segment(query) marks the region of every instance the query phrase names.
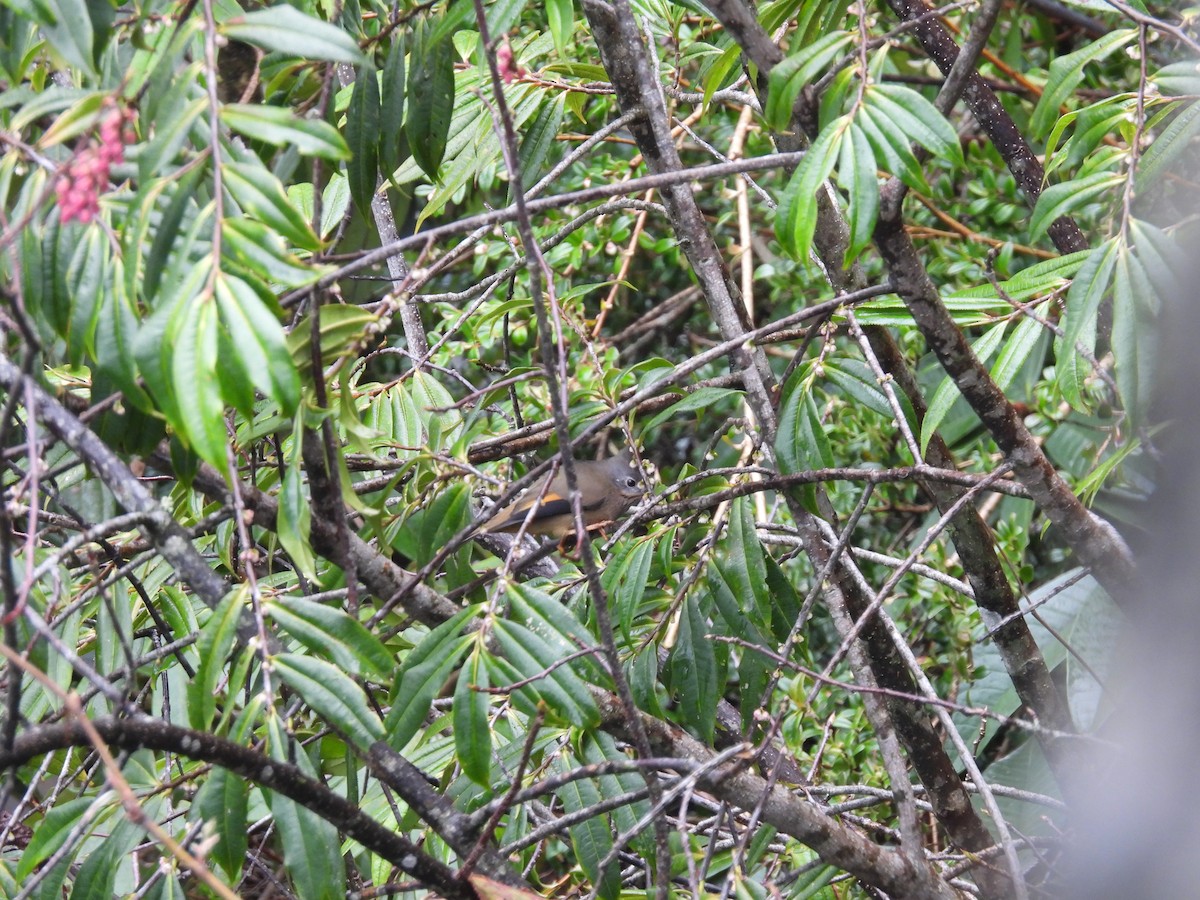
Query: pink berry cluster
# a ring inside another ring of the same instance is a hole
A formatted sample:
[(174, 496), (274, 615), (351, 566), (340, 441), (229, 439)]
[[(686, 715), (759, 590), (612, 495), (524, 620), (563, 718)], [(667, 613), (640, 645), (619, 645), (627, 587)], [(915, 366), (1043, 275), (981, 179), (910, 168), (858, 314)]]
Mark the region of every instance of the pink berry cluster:
[(108, 183), (111, 166), (123, 162), (125, 142), (132, 143), (136, 138), (131, 129), (126, 127), (132, 120), (133, 110), (114, 107), (105, 114), (100, 125), (98, 139), (90, 139), (60, 171), (55, 186), (61, 224), (75, 220), (87, 225), (99, 211), (98, 196)]
[(504, 40), (497, 48), (496, 54), (497, 68), (500, 76), (505, 84), (510, 84), (514, 81), (524, 77), (527, 73), (525, 69), (515, 64), (513, 51), (508, 41)]

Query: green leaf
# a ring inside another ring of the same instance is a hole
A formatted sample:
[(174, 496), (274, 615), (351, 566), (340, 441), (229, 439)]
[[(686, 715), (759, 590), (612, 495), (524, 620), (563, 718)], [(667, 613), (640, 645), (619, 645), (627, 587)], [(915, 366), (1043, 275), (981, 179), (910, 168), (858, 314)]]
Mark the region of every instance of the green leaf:
[[(606, 816), (594, 816), (568, 828), (574, 858), (578, 860), (589, 880), (603, 900), (616, 900), (620, 893), (620, 875), (617, 860), (612, 860), (602, 872), (599, 865), (612, 849), (613, 842)], [(592, 779), (578, 779), (568, 783), (554, 793), (562, 801), (564, 812), (571, 813), (596, 807), (603, 800)], [(566, 760), (560, 757), (560, 764), (563, 770), (567, 768)]]
[(786, 131), (790, 129), (793, 105), (800, 92), (817, 74), (842, 53), (842, 48), (850, 42), (852, 35), (846, 32), (838, 31), (823, 36), (812, 44), (794, 49), (788, 57), (771, 69), (768, 82), (768, 94), (764, 115), (767, 125), (774, 131)]
[(385, 723), (388, 744), (398, 752), (403, 750), (422, 725), (434, 698), (475, 638), (459, 633), (465, 623), (480, 612), (478, 607), (469, 607), (431, 631), (407, 656), (399, 673), (392, 698), (392, 707)]
[(391, 545), (420, 566), (427, 564), (445, 547), (449, 540), (471, 521), (470, 490), (466, 483), (460, 482), (439, 493), (425, 506), (398, 522), (395, 536), (390, 539)]
[(877, 106), (873, 107), (864, 105), (857, 110), (854, 121), (861, 129), (874, 153), (874, 157), (883, 169), (898, 177), (907, 185), (918, 190), (929, 191), (922, 168), (911, 148), (912, 138), (901, 128), (901, 122), (893, 121), (889, 114)]
[(281, 544), (298, 570), (311, 580), (316, 579), (316, 561), (310, 543), (311, 521), (311, 507), (304, 487), (301, 451), (303, 429), (302, 416), (297, 416), (290, 451), (285, 465), (279, 497), (279, 512), (277, 522), (277, 535)]
[(66, 336), (68, 357), (72, 364), (78, 365), (87, 357), (94, 357), (94, 339), (106, 291), (106, 285), (110, 279), (107, 238), (100, 229), (88, 229), (75, 251), (67, 275), (67, 286), (70, 296), (70, 318)]
[(573, 0), (547, 0), (545, 7), (549, 29), (554, 41), (555, 48), (560, 57), (566, 57), (571, 44), (575, 25)]
[(684, 601), (677, 640), (669, 659), (672, 685), (676, 693), (684, 723), (705, 742), (711, 744), (714, 738), (716, 706), (720, 689), (717, 677), (717, 663), (707, 621), (701, 611), (693, 592)]
[(438, 170), (445, 155), (448, 137), (455, 104), (453, 56), (449, 46), (433, 39), (433, 23), (427, 23), (417, 31), (409, 66), (409, 107), (405, 130), (411, 152), (415, 161), (431, 180), (438, 181)]
[(842, 117), (825, 128), (807, 151), (790, 180), (780, 200), (776, 216), (775, 230), (780, 243), (797, 261), (807, 260), (815, 227), (817, 214), (816, 192), (828, 177), (836, 162), (841, 144), (850, 123), (848, 117)]
[(298, 640), (312, 651), (334, 663), (349, 674), (357, 676), (371, 675), (380, 678), (392, 677), (395, 669), (395, 660), (378, 638), (344, 610), (332, 607), (299, 596), (275, 597), (266, 607), (267, 614), (285, 632)]
[(654, 539), (636, 540), (616, 558), (611, 559), (602, 576), (605, 589), (624, 638), (628, 643), (633, 644), (633, 622), (641, 611), (647, 590), (647, 579), (652, 565), (655, 546)]
[(217, 303), (221, 310), (221, 320), (237, 350), (242, 364), (258, 389), (277, 403), (284, 415), (291, 415), (300, 402), (300, 376), (292, 362), (281, 325), (254, 289), (239, 277), (218, 274), (216, 286)]
[[(72, 900), (109, 900), (113, 897), (117, 872), (143, 837), (142, 826), (127, 818), (115, 821), (110, 833), (106, 836), (94, 835), (100, 838), (99, 845), (89, 848), (89, 852), (81, 857), (82, 862), (77, 872), (74, 888), (71, 893)], [(147, 816), (154, 815), (147, 809)]]
[(489, 705), (488, 695), (485, 691), (489, 684), (487, 668), (481, 664), (481, 652), (477, 649), (468, 659), (459, 673), (454, 695), (453, 716), (453, 732), (457, 757), (464, 773), (475, 782), (485, 788), (490, 787), (492, 739), (488, 719)]
[(742, 58), (742, 50), (738, 44), (732, 43), (708, 68), (703, 81), (704, 90), (703, 103), (706, 108), (711, 101), (713, 95), (724, 86), (730, 72), (737, 67)]
[[(1080, 340), (1084, 333), (1094, 326), (1100, 305), (1110, 285), (1118, 248), (1117, 241), (1113, 239), (1097, 247), (1078, 270), (1071, 284), (1067, 297), (1067, 308), (1063, 339), (1066, 350), (1074, 354), (1076, 342)], [(1084, 344), (1090, 350), (1094, 348), (1089, 344)]]
[(838, 170), (838, 183), (850, 194), (850, 204), (848, 215), (850, 230), (850, 238), (842, 265), (848, 268), (864, 249), (870, 244), (877, 219), (880, 199), (876, 163), (874, 153), (866, 134), (859, 125), (852, 123), (849, 134), (850, 140), (843, 142)]
[[(728, 633), (745, 641), (753, 647), (773, 648), (774, 644), (766, 637), (774, 612), (767, 621), (762, 621), (757, 608), (752, 608), (749, 615), (745, 612), (734, 582), (729, 576), (728, 567), (710, 566), (707, 580), (708, 594)], [(741, 709), (743, 728), (750, 728), (766, 685), (767, 661), (762, 654), (744, 649), (738, 667), (739, 689), (742, 699)]]
[(1161, 93), (1166, 96), (1188, 97), (1200, 95), (1200, 67), (1193, 58), (1173, 63), (1163, 67), (1152, 77), (1153, 82), (1157, 85)]
[(224, 410), (217, 374), (218, 350), (218, 331), (217, 306), (213, 294), (206, 291), (186, 301), (177, 315), (173, 317), (168, 345), (171, 349), (171, 377), (175, 397), (187, 399), (179, 404), (178, 415), (172, 422), (182, 433), (190, 447), (204, 460), (221, 472), (226, 470), (227, 437)]
[[(321, 365), (326, 366), (354, 350), (366, 337), (370, 329), (379, 319), (378, 315), (362, 307), (352, 305), (330, 304), (320, 306), (319, 340), (321, 352)], [(305, 373), (312, 369), (311, 339), (312, 335), (311, 317), (305, 317), (292, 329), (287, 338), (288, 351), (300, 372)]]
[(257, 388), (277, 403), (284, 415), (291, 415), (300, 402), (300, 377), (293, 363), (281, 325), (256, 291), (238, 277), (218, 275), (216, 289), (217, 301), (221, 308), (221, 319), (241, 357), (242, 362)]
[(1031, 241), (1040, 238), (1054, 221), (1100, 196), (1110, 192), (1124, 182), (1124, 176), (1119, 173), (1107, 172), (1098, 172), (1091, 175), (1051, 186), (1040, 194), (1031, 217), (1029, 228)]
[[(921, 427), (920, 444), (922, 455), (926, 451), (929, 442), (960, 395), (957, 385), (947, 375), (942, 381), (929, 404)], [(1003, 338), (1008, 323), (1002, 322), (990, 329), (972, 344), (972, 349), (979, 360), (984, 364), (995, 353)]]
[(235, 881), (240, 878), (245, 865), (248, 846), (247, 821), (248, 797), (249, 788), (245, 781), (226, 769), (214, 767), (194, 797), (189, 813), (190, 819), (213, 823), (219, 841), (209, 853), (230, 880)]
[(318, 279), (328, 267), (307, 265), (288, 251), (279, 235), (259, 222), (248, 217), (226, 218), (222, 224), (222, 255), (227, 260), (231, 260), (249, 273), (256, 275), (265, 282), (292, 288), (307, 286)]
[(321, 242), (313, 232), (309, 223), (292, 203), (285, 192), (278, 178), (262, 166), (243, 163), (227, 163), (222, 166), (222, 184), (230, 193), (245, 214), (277, 232), (295, 246), (312, 251), (320, 250)]
[(239, 619), (245, 599), (241, 589), (226, 595), (201, 629), (197, 643), (197, 649), (200, 661), (195, 677), (188, 685), (188, 699), (187, 710), (190, 727), (198, 731), (208, 731), (214, 721), (218, 689), (229, 653), (234, 645)]
[(928, 150), (936, 157), (946, 159), (960, 167), (964, 162), (959, 138), (953, 127), (935, 107), (918, 92), (898, 84), (873, 83), (867, 88), (866, 101), (869, 106), (898, 127), (913, 141)]
[(316, 156), (335, 161), (348, 160), (351, 155), (349, 148), (340, 134), (328, 122), (312, 119), (301, 119), (285, 108), (253, 104), (225, 104), (220, 111), (220, 118), (232, 130), (247, 137), (277, 146), (294, 149), (303, 155)]
[[(595, 640), (583, 623), (578, 620), (564, 604), (554, 597), (526, 583), (512, 582), (506, 587), (506, 598), (510, 604), (509, 618), (523, 624), (538, 635), (562, 657), (573, 654), (584, 648), (594, 646)], [(603, 670), (588, 656), (571, 665), (584, 665), (599, 676)]]
[[(186, 252), (188, 238), (178, 241), (182, 224), (190, 212), (194, 220), (201, 218), (195, 195), (196, 188), (208, 170), (206, 165), (198, 165), (180, 179), (176, 184), (167, 207), (156, 227), (151, 247), (146, 256), (140, 290), (141, 295), (148, 300), (155, 300), (161, 279), (172, 252)], [(133, 282), (128, 289), (130, 296), (137, 296), (139, 285)], [(127, 275), (136, 275), (137, 268), (132, 266)]]
[(1049, 68), (1046, 85), (1031, 117), (1030, 126), (1034, 137), (1039, 138), (1045, 136), (1058, 117), (1060, 108), (1083, 78), (1083, 68), (1089, 62), (1105, 58), (1112, 52), (1128, 43), (1136, 37), (1136, 29), (1114, 30), (1087, 44), (1076, 52), (1054, 59)]
[(494, 624), (494, 633), (509, 662), (524, 679), (532, 679), (531, 683), (519, 690), (529, 691), (545, 700), (549, 711), (561, 721), (585, 728), (593, 727), (599, 719), (599, 712), (587, 687), (570, 666), (561, 665), (562, 655), (541, 636), (528, 628), (508, 620), (497, 620)]
[[(546, 160), (554, 148), (565, 110), (566, 94), (562, 93), (541, 106), (534, 121), (527, 127), (519, 149), (519, 161), (524, 185), (527, 189), (535, 183), (544, 166)], [(510, 202), (513, 196), (510, 186)]]
[(1031, 317), (1022, 317), (1012, 335), (1005, 343), (991, 371), (992, 379), (1001, 390), (1007, 391), (1016, 376), (1046, 332), (1046, 327)]
[(321, 659), (297, 654), (285, 653), (272, 657), (272, 665), (275, 672), (290, 687), (327, 723), (337, 729), (359, 747), (366, 747), (383, 737), (384, 731), (380, 719), (370, 707), (363, 689), (338, 667)]
[(38, 149), (46, 149), (74, 139), (96, 128), (110, 96), (105, 92), (88, 92), (60, 114), (41, 136), (37, 143)]
[(352, 155), (347, 166), (347, 175), (351, 194), (358, 209), (365, 216), (370, 217), (370, 207), (376, 188), (379, 167), (378, 144), (381, 132), (381, 107), (378, 80), (373, 66), (362, 66), (357, 71), (346, 119), (346, 132)]
[(407, 63), (406, 59), (407, 53), (405, 35), (399, 32), (394, 38), (382, 73), (380, 126), (378, 155), (383, 172), (390, 177), (402, 161), (402, 145), (406, 92), (405, 80)]
[(251, 12), (223, 23), (219, 30), (225, 37), (246, 42), (264, 49), (302, 58), (346, 63), (352, 65), (362, 65), (367, 61), (351, 36), (333, 25), (306, 14), (291, 6), (282, 4)]
[[(309, 900), (344, 900), (346, 893), (346, 874), (338, 832), (333, 824), (302, 805), (275, 791), (264, 791), (270, 808), (270, 817), (276, 832), (276, 842), (283, 854), (284, 866), (292, 883), (294, 895)], [(279, 718), (273, 715), (268, 721), (269, 734), (268, 747), (272, 760), (295, 762), (311, 777), (316, 776), (304, 752), (289, 753), (288, 738), (284, 735)]]
[(643, 433), (652, 434), (666, 421), (681, 413), (707, 409), (736, 397), (741, 397), (743, 392), (735, 389), (711, 387), (702, 387), (684, 396), (670, 406), (658, 413), (642, 426)]
[(1157, 336), (1153, 313), (1146, 309), (1154, 290), (1141, 262), (1130, 248), (1123, 247), (1118, 251), (1113, 284), (1112, 354), (1115, 360), (1115, 376), (1124, 408), (1128, 415), (1131, 427), (1136, 428), (1144, 422), (1153, 394)]
[(35, 828), (16, 868), (16, 879), (23, 881), (31, 876), (38, 867), (61, 848), (81, 824), (86, 813), (96, 801), (94, 797), (84, 796), (62, 801), (50, 808)]
[[(894, 415), (892, 407), (882, 390), (879, 381), (869, 367), (859, 360), (835, 357), (825, 360), (823, 373), (853, 401), (888, 419), (892, 419)], [(902, 392), (897, 392), (898, 396), (903, 396)]]
[(5, 0), (8, 6), (37, 23), (50, 46), (67, 61), (70, 66), (88, 74), (95, 74), (94, 46), (95, 34), (92, 17), (87, 3), (82, 0)]
[[(162, 118), (155, 122), (154, 136), (141, 148), (137, 158), (139, 178), (145, 181), (161, 175), (172, 176), (169, 172), (170, 165), (179, 154), (188, 138), (192, 128), (208, 108), (208, 98), (204, 96), (187, 99), (196, 84), (185, 79), (179, 85), (180, 102), (176, 105), (169, 105), (164, 109)], [(206, 171), (207, 164), (197, 167)]]

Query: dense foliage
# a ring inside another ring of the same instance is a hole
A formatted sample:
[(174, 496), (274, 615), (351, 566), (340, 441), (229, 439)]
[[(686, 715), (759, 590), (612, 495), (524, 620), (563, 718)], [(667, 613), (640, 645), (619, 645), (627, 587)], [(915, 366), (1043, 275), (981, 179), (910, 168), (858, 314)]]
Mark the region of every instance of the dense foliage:
[[(624, 891), (730, 896), (1044, 896), (1059, 891), (1081, 756), (1108, 716), (1105, 689), (1155, 471), (1157, 353), (1196, 199), (1200, 80), (1192, 19), (1120, 0), (954, 3), (932, 12), (918, 2), (679, 0), (312, 2), (244, 9), (232, 0), (114, 6), (104, 0), (5, 0), (0, 6), (0, 412), (5, 781), (0, 890), (8, 897), (367, 896), (401, 893), (617, 896)], [(648, 494), (626, 519), (534, 550), (526, 536), (472, 534), (492, 499), (506, 504), (549, 472), (633, 447)]]

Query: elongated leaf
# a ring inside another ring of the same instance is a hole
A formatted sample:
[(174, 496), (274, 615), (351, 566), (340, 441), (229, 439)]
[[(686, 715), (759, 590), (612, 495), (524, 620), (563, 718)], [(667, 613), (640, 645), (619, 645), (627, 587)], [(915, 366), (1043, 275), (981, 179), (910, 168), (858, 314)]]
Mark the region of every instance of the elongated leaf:
[[(934, 432), (939, 428), (946, 415), (960, 395), (957, 386), (948, 375), (942, 382), (930, 401), (921, 429), (920, 443), (922, 454), (926, 450)], [(979, 360), (985, 364), (996, 351), (1000, 345), (1007, 327), (1007, 323), (1000, 323), (990, 329), (981, 337), (972, 343), (972, 349)]]
[(110, 279), (108, 260), (108, 241), (99, 229), (88, 229), (86, 234), (75, 250), (67, 276), (68, 288), (70, 295), (70, 317), (66, 336), (67, 340), (68, 358), (73, 364), (78, 364), (88, 357), (94, 358), (94, 338), (104, 300), (105, 286)]
[(742, 395), (742, 391), (726, 388), (703, 387), (683, 397), (675, 403), (660, 412), (642, 426), (643, 430), (647, 433), (655, 433), (663, 423), (680, 413), (707, 409), (712, 406)]
[[(619, 895), (620, 881), (615, 859), (603, 872), (600, 868), (600, 863), (612, 848), (612, 837), (605, 817), (592, 817), (570, 828), (569, 832), (573, 853), (600, 896), (607, 900), (614, 900)], [(602, 799), (594, 783), (586, 779), (579, 779), (566, 784), (556, 793), (568, 813), (594, 807), (600, 803)]]
[(489, 685), (487, 667), (481, 664), (480, 651), (476, 651), (466, 662), (459, 674), (454, 696), (453, 717), (456, 754), (465, 774), (475, 782), (486, 788), (490, 786), (491, 758), (492, 739), (488, 719), (489, 704), (488, 696), (484, 691)]
[(321, 654), (350, 674), (390, 677), (396, 665), (392, 655), (373, 633), (343, 610), (296, 596), (275, 598), (266, 608), (268, 616), (286, 632), (297, 639), (315, 653)]
[[(559, 600), (527, 583), (513, 582), (507, 586), (506, 594), (511, 606), (510, 617), (523, 623), (563, 656), (569, 655), (594, 644), (594, 638), (583, 624)], [(592, 666), (594, 671), (599, 671), (599, 667)]]
[[(350, 351), (365, 338), (369, 328), (378, 320), (378, 315), (359, 306), (347, 305), (323, 305), (320, 309), (319, 337), (322, 366), (328, 365)], [(300, 372), (306, 372), (312, 369), (311, 339), (312, 335), (310, 318), (304, 318), (287, 336), (288, 351)]]
[(816, 192), (828, 177), (836, 162), (842, 141), (849, 126), (849, 118), (842, 117), (823, 130), (806, 153), (790, 180), (780, 201), (776, 216), (775, 232), (781, 243), (796, 260), (804, 261), (808, 257), (817, 217)]
[(1059, 109), (1083, 78), (1083, 68), (1089, 62), (1104, 58), (1136, 37), (1136, 31), (1132, 29), (1123, 29), (1110, 32), (1073, 53), (1056, 58), (1050, 65), (1046, 87), (1036, 106), (1031, 119), (1031, 128), (1035, 137), (1041, 138), (1047, 133), (1059, 115)]
[(262, 282), (294, 288), (311, 284), (321, 276), (325, 267), (307, 265), (289, 251), (278, 234), (258, 222), (248, 218), (226, 218), (222, 224), (222, 256), (248, 272), (258, 276)]
[(474, 638), (459, 633), (466, 622), (478, 613), (478, 608), (470, 607), (431, 631), (419, 645), (410, 652), (404, 662), (393, 693), (392, 706), (385, 724), (388, 743), (398, 751), (402, 750), (420, 728), (438, 691), (470, 645)]
[[(143, 835), (141, 827), (128, 819), (120, 819), (115, 822), (110, 833), (100, 839), (99, 846), (93, 849), (84, 857), (77, 873), (74, 889), (71, 894), (72, 900), (108, 900), (113, 897), (116, 878), (121, 862), (127, 859)], [(154, 814), (147, 810), (148, 817)]]
[[(151, 247), (146, 255), (144, 272), (140, 290), (142, 296), (151, 301), (156, 297), (160, 281), (173, 250), (180, 251), (186, 249), (187, 237), (177, 243), (182, 226), (189, 214), (196, 218), (208, 218), (200, 215), (194, 192), (198, 183), (208, 172), (207, 166), (201, 165), (195, 167), (178, 182), (167, 207), (155, 231)], [(137, 296), (138, 286), (135, 281), (128, 288), (130, 296)], [(132, 267), (131, 276), (136, 272), (136, 267)]]
[(707, 743), (712, 743), (715, 731), (716, 705), (721, 687), (718, 683), (717, 664), (712, 642), (708, 636), (709, 628), (693, 593), (688, 596), (684, 603), (677, 640), (670, 657), (671, 678), (685, 725)]
[(86, 94), (70, 106), (48, 127), (38, 142), (38, 148), (45, 149), (72, 140), (80, 135), (93, 129), (98, 125), (108, 95), (98, 91)]
[(894, 416), (891, 405), (881, 389), (878, 380), (868, 366), (859, 360), (836, 358), (825, 361), (824, 371), (829, 380), (838, 386), (854, 401), (889, 419)]
[[(1067, 352), (1074, 352), (1074, 344), (1080, 340), (1086, 328), (1094, 325), (1100, 304), (1110, 285), (1118, 248), (1116, 240), (1110, 240), (1094, 250), (1075, 275), (1068, 293), (1066, 319), (1063, 338)], [(1089, 350), (1094, 348), (1086, 344)]]
[(225, 471), (227, 439), (223, 406), (217, 374), (218, 350), (218, 330), (217, 305), (213, 295), (207, 291), (186, 302), (172, 321), (170, 344), (172, 351), (171, 374), (175, 396), (188, 400), (179, 404), (179, 416), (171, 423), (179, 428), (190, 446), (201, 458), (221, 471)]
[(67, 840), (76, 829), (89, 809), (97, 801), (92, 797), (79, 797), (58, 803), (47, 812), (33, 832), (16, 868), (16, 878), (23, 880), (27, 878), (46, 860), (65, 844)]
[(1007, 391), (1016, 376), (1046, 332), (1045, 327), (1031, 317), (1023, 317), (1010, 338), (1004, 342), (1004, 346), (991, 370), (991, 376), (1001, 390)]
[(704, 92), (703, 102), (706, 107), (711, 101), (713, 95), (724, 86), (729, 75), (737, 66), (741, 58), (741, 47), (735, 43), (725, 49), (722, 53), (709, 67), (704, 80)]
[(221, 310), (221, 322), (227, 330), (241, 361), (258, 389), (278, 403), (283, 413), (289, 416), (300, 402), (300, 377), (293, 364), (280, 324), (254, 289), (239, 277), (217, 274), (216, 301)]
[(191, 818), (213, 823), (219, 840), (209, 854), (221, 867), (229, 879), (235, 880), (239, 878), (245, 865), (248, 846), (247, 824), (248, 786), (244, 780), (226, 769), (215, 767), (200, 788), (192, 802), (189, 814)]
[(1191, 96), (1200, 95), (1200, 74), (1194, 60), (1184, 60), (1163, 67), (1153, 76), (1153, 80), (1158, 86), (1161, 92), (1167, 96)]
[(1043, 235), (1054, 221), (1115, 188), (1123, 183), (1124, 175), (1111, 172), (1098, 172), (1089, 176), (1054, 185), (1043, 191), (1038, 198), (1029, 226), (1031, 239), (1035, 240)]
[(36, 22), (49, 43), (71, 66), (87, 73), (95, 73), (94, 45), (95, 31), (88, 4), (83, 0), (7, 0), (7, 5)]
[(547, 0), (545, 7), (550, 31), (554, 41), (555, 48), (560, 57), (566, 57), (574, 29), (574, 0)]
[(879, 189), (874, 152), (865, 133), (859, 125), (852, 123), (848, 141), (844, 141), (841, 148), (841, 158), (838, 168), (838, 183), (850, 194), (850, 206), (848, 214), (850, 229), (850, 239), (842, 265), (848, 268), (871, 241), (879, 210)]
[[(333, 824), (300, 804), (274, 791), (265, 791), (278, 844), (283, 854), (285, 868), (290, 879), (296, 896), (311, 900), (344, 900), (346, 892), (346, 874), (338, 833)], [(268, 720), (269, 732), (268, 748), (272, 758), (281, 761), (295, 762), (311, 776), (316, 775), (305, 753), (289, 753), (288, 742), (278, 717), (273, 716)]]
[(200, 632), (197, 646), (200, 662), (195, 678), (189, 683), (187, 707), (190, 727), (198, 731), (206, 731), (211, 727), (215, 714), (217, 687), (222, 675), (228, 655), (234, 644), (239, 616), (243, 608), (244, 596), (240, 590), (229, 593), (214, 611)]
[(354, 65), (362, 65), (366, 60), (353, 37), (335, 26), (304, 13), (288, 4), (279, 5), (254, 11), (227, 21), (220, 26), (221, 33), (228, 38), (243, 41), (265, 49), (308, 59), (326, 60)]
[(385, 64), (382, 76), (380, 126), (378, 155), (384, 174), (390, 177), (402, 161), (401, 146), (404, 132), (403, 127), (406, 98), (407, 49), (405, 35), (401, 33), (395, 36)]
[(351, 194), (358, 209), (365, 216), (370, 216), (370, 206), (376, 187), (379, 166), (378, 143), (381, 131), (381, 109), (378, 79), (373, 66), (362, 66), (357, 71), (346, 119), (346, 131), (352, 154), (347, 167), (347, 175)]
[(647, 578), (653, 561), (654, 545), (653, 540), (642, 540), (635, 543), (610, 562), (604, 573), (604, 586), (624, 638), (628, 643), (633, 644), (633, 622), (641, 610), (647, 587)]
[(769, 127), (779, 132), (790, 129), (793, 105), (802, 88), (841, 53), (852, 37), (850, 33), (838, 31), (825, 35), (810, 45), (797, 48), (784, 60), (771, 69), (768, 84), (768, 95), (764, 116)]
[(272, 658), (273, 670), (324, 720), (363, 748), (382, 738), (384, 733), (381, 721), (369, 705), (364, 690), (339, 668), (323, 660), (296, 654), (280, 654)]
[(913, 137), (903, 129), (905, 124), (911, 124), (906, 116), (894, 121), (891, 111), (882, 109), (878, 102), (873, 106), (864, 106), (858, 110), (854, 120), (868, 140), (877, 161), (883, 160), (882, 167), (914, 189), (929, 191), (921, 165), (912, 150)]
[(866, 101), (871, 108), (882, 113), (883, 117), (894, 123), (914, 142), (928, 150), (937, 157), (948, 159), (956, 165), (963, 165), (961, 145), (957, 133), (944, 116), (927, 100), (919, 93), (902, 85), (882, 83), (873, 83), (867, 90)]
[(341, 136), (332, 126), (323, 121), (299, 118), (286, 108), (251, 104), (225, 104), (220, 111), (221, 120), (231, 129), (243, 135), (272, 145), (293, 148), (304, 155), (316, 156), (335, 161), (350, 159), (350, 150)]
[(564, 115), (567, 94), (560, 94), (541, 106), (535, 119), (527, 128), (519, 149), (519, 159), (524, 185), (528, 188), (536, 182), (548, 157), (554, 148), (559, 129)]
[(431, 23), (417, 31), (417, 38), (412, 49), (408, 77), (409, 108), (405, 128), (408, 143), (414, 159), (431, 180), (438, 180), (438, 170), (444, 157), (455, 103), (453, 57), (450, 46), (433, 40)]
[(569, 666), (561, 664), (562, 657), (543, 638), (526, 627), (504, 620), (498, 620), (494, 627), (494, 632), (509, 662), (521, 675), (523, 679), (533, 679), (528, 688), (545, 700), (549, 709), (559, 720), (583, 727), (590, 727), (598, 721), (598, 710), (586, 686)]
[(246, 214), (278, 232), (295, 246), (313, 251), (320, 249), (321, 243), (312, 230), (308, 222), (291, 202), (278, 179), (268, 170), (260, 166), (242, 163), (227, 163), (222, 168), (222, 182)]

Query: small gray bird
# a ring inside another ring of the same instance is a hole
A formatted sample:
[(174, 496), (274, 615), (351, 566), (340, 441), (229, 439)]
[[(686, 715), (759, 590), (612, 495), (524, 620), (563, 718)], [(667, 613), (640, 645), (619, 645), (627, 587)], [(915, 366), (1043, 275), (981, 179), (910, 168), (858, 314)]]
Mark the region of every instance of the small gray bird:
[[(576, 460), (574, 465), (578, 489), (581, 495), (583, 516), (589, 531), (616, 520), (644, 496), (642, 484), (631, 465), (633, 456), (626, 450), (615, 456), (601, 460)], [(529, 489), (513, 503), (500, 510), (476, 530), (484, 533), (517, 532), (529, 517), (526, 533), (552, 536), (561, 540), (574, 531), (573, 513), (565, 474), (561, 468), (549, 480)], [(536, 503), (538, 508), (529, 514)]]

